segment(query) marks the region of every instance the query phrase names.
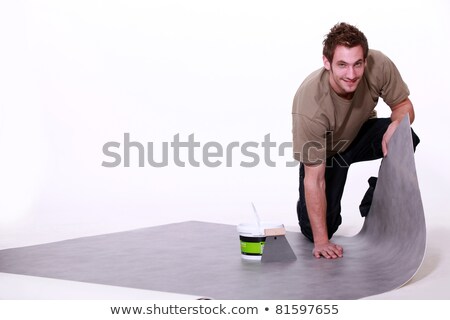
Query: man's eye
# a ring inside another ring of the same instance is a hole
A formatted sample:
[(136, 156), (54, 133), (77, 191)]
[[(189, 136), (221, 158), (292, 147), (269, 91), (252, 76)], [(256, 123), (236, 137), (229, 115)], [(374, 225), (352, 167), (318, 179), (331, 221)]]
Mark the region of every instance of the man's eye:
[(337, 65), (341, 68), (344, 68), (346, 65), (342, 63), (340, 63)]

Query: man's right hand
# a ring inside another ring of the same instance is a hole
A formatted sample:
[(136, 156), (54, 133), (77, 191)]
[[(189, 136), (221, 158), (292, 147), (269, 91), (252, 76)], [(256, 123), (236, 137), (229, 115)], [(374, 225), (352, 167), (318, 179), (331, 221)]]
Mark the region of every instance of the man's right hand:
[(317, 258), (323, 257), (327, 259), (334, 259), (343, 257), (343, 248), (340, 246), (329, 241), (327, 243), (319, 244), (315, 244), (314, 247), (312, 254)]
[(305, 165), (305, 176), (304, 181), (306, 205), (313, 235), (315, 247), (314, 245), (313, 255), (317, 258), (323, 257), (329, 259), (339, 258), (343, 256), (343, 251), (342, 247), (329, 241), (326, 220), (326, 210), (327, 206), (325, 188), (325, 172), (326, 164), (322, 163), (321, 165), (315, 166), (309, 166)]

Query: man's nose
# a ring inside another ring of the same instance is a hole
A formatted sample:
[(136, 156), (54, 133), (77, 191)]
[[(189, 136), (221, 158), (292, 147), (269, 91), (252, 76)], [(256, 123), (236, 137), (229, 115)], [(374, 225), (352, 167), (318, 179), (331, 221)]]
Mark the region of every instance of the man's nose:
[(347, 78), (350, 79), (354, 79), (355, 75), (355, 71), (353, 66), (349, 66), (347, 70)]

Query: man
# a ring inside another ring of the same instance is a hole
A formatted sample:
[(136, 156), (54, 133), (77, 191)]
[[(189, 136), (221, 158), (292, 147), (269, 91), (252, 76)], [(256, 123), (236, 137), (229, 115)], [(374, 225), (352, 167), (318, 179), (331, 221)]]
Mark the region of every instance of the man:
[[(349, 167), (352, 163), (377, 159), (387, 155), (387, 144), (402, 119), (408, 114), (411, 124), (414, 119), (414, 108), (408, 97), (409, 91), (398, 70), (391, 60), (379, 51), (369, 50), (367, 40), (363, 33), (354, 26), (344, 23), (339, 23), (332, 28), (323, 41), (323, 59), (324, 67), (314, 72), (305, 79), (296, 93), (293, 104), (293, 134), (294, 156), (300, 163), (300, 195), (297, 205), (297, 212), (302, 233), (314, 243), (313, 255), (317, 258), (322, 257), (332, 259), (343, 256), (343, 248), (339, 245), (329, 240), (342, 222), (340, 204)], [(392, 110), (390, 118), (380, 119), (374, 118), (375, 107), (380, 96)], [(414, 149), (420, 141), (413, 131)]]

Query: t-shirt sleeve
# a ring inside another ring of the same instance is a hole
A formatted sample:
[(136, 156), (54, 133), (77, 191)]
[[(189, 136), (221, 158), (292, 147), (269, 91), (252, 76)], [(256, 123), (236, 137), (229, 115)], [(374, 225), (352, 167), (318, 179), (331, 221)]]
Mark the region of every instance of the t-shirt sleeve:
[(395, 65), (388, 57), (383, 55), (383, 59), (381, 67), (382, 73), (382, 79), (380, 96), (382, 97), (386, 104), (390, 106), (394, 106), (404, 100), (408, 97), (410, 93), (408, 88), (406, 84), (403, 80), (401, 76), (399, 71)]
[(304, 115), (294, 113), (292, 114), (293, 124), (293, 144), (294, 158), (299, 161), (307, 165), (318, 165), (326, 161), (326, 142), (325, 138), (326, 128), (321, 124), (310, 119)]

